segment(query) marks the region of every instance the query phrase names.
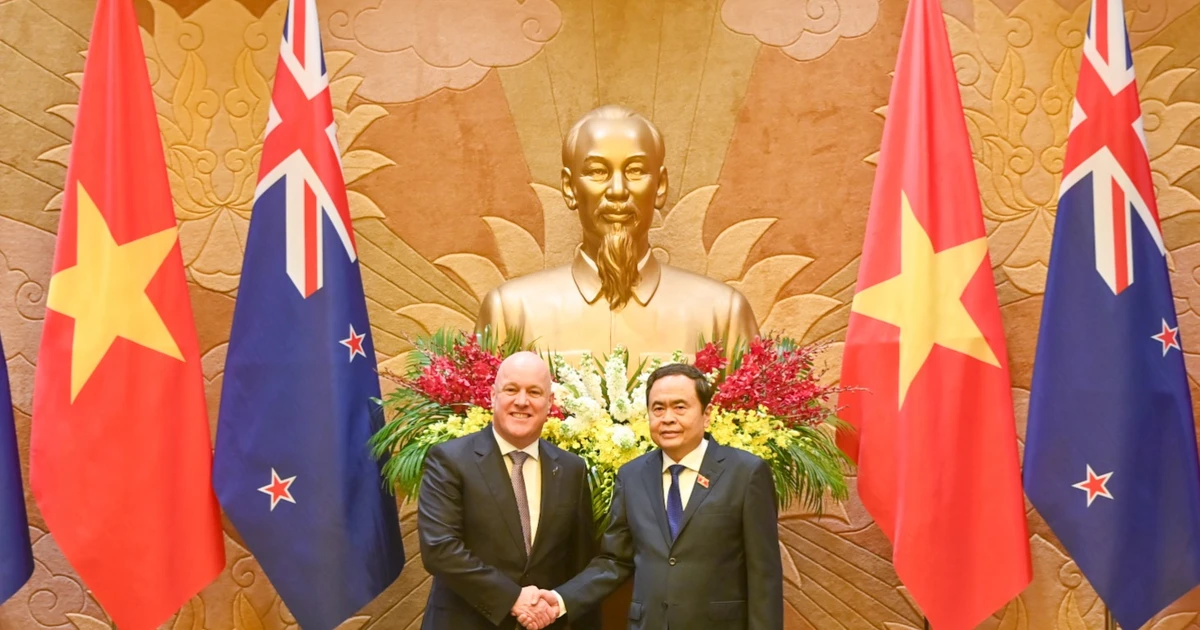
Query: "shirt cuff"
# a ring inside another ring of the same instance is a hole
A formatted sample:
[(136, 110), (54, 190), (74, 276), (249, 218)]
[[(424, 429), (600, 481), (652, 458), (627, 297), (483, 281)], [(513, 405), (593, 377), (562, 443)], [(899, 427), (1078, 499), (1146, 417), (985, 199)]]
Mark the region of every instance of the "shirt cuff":
[(566, 609), (564, 601), (560, 594), (556, 591), (551, 591), (557, 599), (558, 605), (558, 618), (563, 617), (566, 613)]

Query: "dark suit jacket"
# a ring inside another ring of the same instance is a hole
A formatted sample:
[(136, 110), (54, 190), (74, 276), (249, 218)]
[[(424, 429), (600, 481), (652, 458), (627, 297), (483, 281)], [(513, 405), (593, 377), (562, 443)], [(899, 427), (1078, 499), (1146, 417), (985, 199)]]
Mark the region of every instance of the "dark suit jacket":
[[(590, 493), (584, 460), (541, 439), (540, 446), (542, 497), (539, 522), (531, 554), (527, 557), (511, 481), (490, 424), (479, 432), (435, 446), (428, 453), (418, 501), (418, 528), (423, 565), (434, 578), (421, 627), (425, 630), (518, 629), (519, 625), (509, 612), (525, 585), (549, 588), (578, 573), (592, 557), (595, 545)], [(598, 627), (598, 615), (579, 609), (578, 613), (560, 619), (551, 628), (589, 628)]]
[(662, 630), (698, 630), (712, 628), (726, 630), (779, 630), (783, 628), (782, 570), (778, 539), (776, 498), (772, 471), (765, 461), (745, 451), (720, 445), (710, 440), (699, 472), (709, 481), (708, 488), (697, 481), (687, 504), (679, 537), (671, 543), (665, 508), (661, 449), (632, 460), (619, 470), (615, 486), (610, 523), (603, 537), (600, 555), (579, 575), (557, 589), (569, 614), (591, 609), (632, 574), (634, 581), (628, 628)]

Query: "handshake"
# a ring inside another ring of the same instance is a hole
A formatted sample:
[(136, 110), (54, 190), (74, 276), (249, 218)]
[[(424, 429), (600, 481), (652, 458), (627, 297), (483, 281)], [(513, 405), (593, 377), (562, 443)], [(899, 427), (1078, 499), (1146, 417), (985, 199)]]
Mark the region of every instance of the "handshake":
[(543, 590), (531, 585), (523, 588), (519, 597), (512, 607), (511, 611), (521, 625), (529, 630), (540, 630), (550, 625), (558, 618), (560, 614), (558, 597), (551, 591)]

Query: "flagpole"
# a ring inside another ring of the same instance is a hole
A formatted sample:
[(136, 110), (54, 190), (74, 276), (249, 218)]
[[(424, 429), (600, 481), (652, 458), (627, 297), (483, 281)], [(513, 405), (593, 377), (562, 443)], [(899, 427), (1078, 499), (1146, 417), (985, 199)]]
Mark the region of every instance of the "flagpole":
[(1111, 614), (1111, 611), (1105, 605), (1105, 626), (1106, 630), (1117, 630), (1117, 626)]
[[(926, 630), (930, 630), (930, 627), (929, 622), (927, 618), (923, 616), (923, 629)], [(1108, 630), (1112, 630), (1110, 627)]]

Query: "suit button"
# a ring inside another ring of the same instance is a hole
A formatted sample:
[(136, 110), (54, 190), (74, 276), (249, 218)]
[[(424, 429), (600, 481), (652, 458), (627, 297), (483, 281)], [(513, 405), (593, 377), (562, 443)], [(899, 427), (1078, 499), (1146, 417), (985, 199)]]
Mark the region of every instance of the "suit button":
[(670, 558), (669, 559), (669, 565), (671, 566), (675, 566), (676, 564), (676, 558), (672, 557)]

